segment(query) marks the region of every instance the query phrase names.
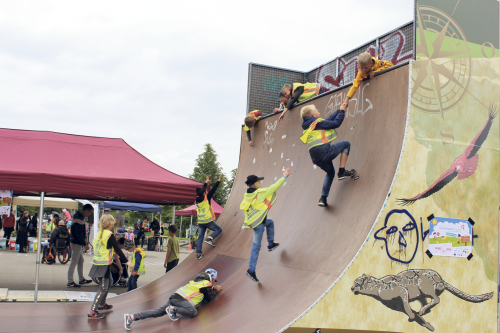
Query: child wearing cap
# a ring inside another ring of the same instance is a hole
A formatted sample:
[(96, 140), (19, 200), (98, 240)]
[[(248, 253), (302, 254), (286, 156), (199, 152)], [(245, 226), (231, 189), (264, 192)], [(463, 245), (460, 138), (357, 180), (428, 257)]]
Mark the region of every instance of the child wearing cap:
[(214, 232), (206, 238), (204, 242), (214, 247), (217, 245), (213, 241), (223, 230), (215, 222), (216, 218), (211, 205), (211, 200), (217, 189), (222, 179), (222, 175), (219, 176), (219, 180), (215, 183), (212, 189), (208, 192), (209, 182), (210, 180), (208, 174), (206, 177), (206, 183), (196, 189), (197, 196), (195, 202), (197, 208), (198, 228), (199, 235), (197, 243), (196, 252), (197, 259), (202, 259), (202, 246), (206, 230), (209, 229)]
[(244, 128), (247, 134), (247, 138), (249, 142), (249, 145), (253, 147), (253, 143), (251, 135), (250, 130), (255, 124), (258, 119), (259, 121), (260, 116), (262, 112), (258, 110), (255, 110), (248, 113), (244, 120), (245, 125)]
[(303, 134), (300, 138), (302, 142), (308, 146), (312, 162), (326, 172), (321, 195), (318, 205), (322, 207), (328, 206), (327, 199), (333, 181), (335, 176), (335, 170), (332, 161), (340, 154), (340, 165), (338, 175), (339, 180), (351, 177), (355, 174), (355, 170), (346, 170), (345, 168), (350, 150), (350, 142), (344, 140), (331, 145), (330, 144), (337, 136), (335, 129), (341, 125), (344, 119), (347, 104), (344, 102), (339, 110), (326, 119), (319, 118), (321, 115), (314, 105), (305, 106), (301, 110)]
[(213, 285), (213, 282), (216, 282), (217, 272), (215, 269), (209, 268), (205, 272), (196, 274), (193, 279), (186, 285), (176, 290), (169, 298), (167, 303), (156, 309), (148, 310), (134, 314), (124, 314), (124, 320), (125, 328), (130, 331), (132, 322), (149, 318), (163, 317), (166, 313), (173, 322), (179, 320), (178, 314), (187, 317), (194, 318), (197, 314), (196, 306), (203, 301), (211, 302), (222, 289), (220, 285)]
[(290, 167), (284, 172), (282, 177), (274, 184), (265, 188), (261, 188), (261, 181), (265, 178), (252, 175), (247, 177), (246, 183), (249, 187), (239, 208), (244, 211), (245, 217), (244, 224), (244, 228), (249, 228), (253, 229), (253, 242), (249, 264), (249, 268), (246, 273), (254, 282), (259, 282), (256, 275), (256, 266), (261, 246), (264, 230), (266, 230), (269, 252), (274, 251), (280, 244), (274, 242), (274, 224), (273, 220), (267, 217), (268, 212), (276, 200), (276, 192), (283, 184), (285, 180), (291, 173)]
[(375, 73), (383, 70), (393, 66), (393, 62), (381, 60), (371, 56), (368, 52), (362, 52), (358, 57), (358, 63), (359, 69), (355, 79), (353, 80), (353, 84), (348, 93), (344, 103), (348, 104), (351, 98), (353, 97), (361, 83), (365, 79), (373, 79)]

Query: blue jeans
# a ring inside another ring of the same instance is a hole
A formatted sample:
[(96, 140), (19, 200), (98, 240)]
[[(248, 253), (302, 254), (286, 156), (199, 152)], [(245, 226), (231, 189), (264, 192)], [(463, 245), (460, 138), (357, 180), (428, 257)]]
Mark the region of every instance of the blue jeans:
[(268, 243), (274, 241), (274, 223), (272, 219), (266, 217), (266, 220), (262, 223), (253, 229), (254, 233), (253, 238), (253, 243), (251, 251), (251, 254), (249, 262), (249, 269), (255, 270), (261, 246), (262, 238), (263, 238), (264, 230), (266, 230)]
[(135, 276), (130, 273), (130, 276), (128, 280), (128, 287), (127, 292), (137, 289), (137, 281), (139, 277), (139, 275), (135, 275)]
[(335, 169), (332, 162), (339, 154), (344, 153), (349, 155), (350, 149), (350, 141), (340, 141), (330, 146), (326, 154), (320, 162), (315, 164), (327, 173), (326, 174), (322, 190), (322, 196), (328, 197), (332, 183), (334, 179), (335, 175)]
[(202, 224), (198, 224), (198, 228), (199, 234), (197, 242), (196, 253), (202, 254), (202, 245), (203, 243), (206, 230), (209, 229), (213, 231), (213, 233), (209, 236), (213, 239), (215, 239), (222, 231), (222, 230), (216, 223), (212, 221), (212, 222)]

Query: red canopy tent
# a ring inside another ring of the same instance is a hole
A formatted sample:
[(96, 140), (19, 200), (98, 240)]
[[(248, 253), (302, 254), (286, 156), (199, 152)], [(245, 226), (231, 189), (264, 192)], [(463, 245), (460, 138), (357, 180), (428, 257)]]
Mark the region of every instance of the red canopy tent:
[[(181, 210), (176, 211), (175, 214), (177, 216), (197, 216), (196, 208), (196, 204), (188, 207)], [(223, 210), (223, 207), (218, 204), (215, 200), (211, 200), (211, 204), (214, 212), (217, 218), (219, 217)]]
[(173, 173), (157, 165), (146, 158), (121, 139), (82, 136), (42, 131), (0, 129), (0, 188), (12, 190), (19, 195), (39, 195), (42, 191), (47, 196), (51, 196), (97, 200), (108, 200), (165, 204), (189, 204), (195, 201), (195, 189), (202, 184)]

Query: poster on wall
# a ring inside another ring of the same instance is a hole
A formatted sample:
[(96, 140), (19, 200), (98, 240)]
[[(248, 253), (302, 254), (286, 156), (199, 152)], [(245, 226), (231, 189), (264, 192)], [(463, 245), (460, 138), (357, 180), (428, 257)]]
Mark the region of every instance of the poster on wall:
[(13, 191), (7, 190), (0, 190), (0, 215), (8, 215), (10, 214), (11, 204), (12, 203)]
[(440, 217), (436, 217), (430, 221), (429, 234), (429, 243), (428, 248), (431, 253), (436, 256), (462, 257), (466, 258), (472, 251), (472, 226), (468, 220)]

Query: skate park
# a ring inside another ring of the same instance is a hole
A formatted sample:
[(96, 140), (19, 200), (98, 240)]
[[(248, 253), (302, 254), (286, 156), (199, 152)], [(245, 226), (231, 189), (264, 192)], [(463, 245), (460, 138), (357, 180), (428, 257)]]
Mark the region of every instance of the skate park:
[[(496, 9), (493, 16), (496, 20), (473, 27), (463, 23), (471, 5), (458, 4), (440, 0), (431, 5), (423, 0), (416, 3), (415, 20), (403, 42), (414, 46), (412, 53), (399, 52), (399, 63), (361, 84), (350, 103), (342, 126), (337, 129), (338, 140), (348, 140), (351, 144), (348, 166), (356, 169), (358, 179), (334, 180), (326, 209), (317, 206), (324, 172), (313, 164), (306, 148), (299, 138), (302, 134), (300, 108), (313, 103), (325, 119), (339, 108), (349, 89), (356, 63), (333, 61), (307, 74), (295, 73), (298, 82), (319, 82), (330, 90), (296, 106), (279, 122), (279, 114), (269, 114), (259, 120), (252, 130), (254, 146), (250, 146), (242, 129), (238, 171), (228, 202), (217, 222), (224, 230), (214, 248), (205, 248), (202, 261), (191, 254), (172, 272), (132, 292), (113, 298), (114, 309), (103, 321), (88, 321), (83, 314), (89, 309), (86, 303), (52, 303), (50, 312), (41, 304), (0, 302), (0, 332), (33, 331), (33, 321), (38, 332), (123, 331), (123, 315), (161, 306), (166, 298), (196, 273), (214, 267), (219, 273), (218, 282), (225, 288), (215, 301), (204, 305), (196, 318), (171, 322), (166, 318), (136, 322), (132, 329), (148, 332), (170, 329), (179, 332), (313, 332), (319, 328), (324, 332), (449, 332), (464, 328), (492, 333), (497, 330), (499, 169), (498, 82), (498, 3), (476, 5), (477, 14)], [(242, 228), (244, 216), (239, 204), (247, 188), (244, 181), (249, 174), (262, 175), (264, 187), (273, 184), (287, 167), (293, 172), (278, 192), (278, 199), (269, 214), (275, 221), (280, 249), (273, 252), (261, 251), (258, 270), (260, 283), (256, 284), (245, 276), (252, 242), (251, 231)], [(429, 245), (440, 241), (430, 228), (446, 218), (467, 221), (473, 227), (469, 243), (472, 251), (459, 258), (439, 253)], [(286, 70), (251, 64), (248, 111), (252, 110), (253, 83), (258, 84), (259, 71), (272, 70), (274, 76), (285, 76)], [(380, 48), (382, 39), (359, 48), (361, 53)], [(460, 161), (462, 155), (475, 161), (462, 172)], [(15, 186), (7, 176), (0, 181), (7, 188)], [(496, 31), (496, 40), (489, 39), (486, 30)], [(386, 52), (384, 60), (393, 60), (395, 52)], [(387, 34), (399, 38), (402, 28)], [(344, 55), (347, 60), (356, 56)]]

